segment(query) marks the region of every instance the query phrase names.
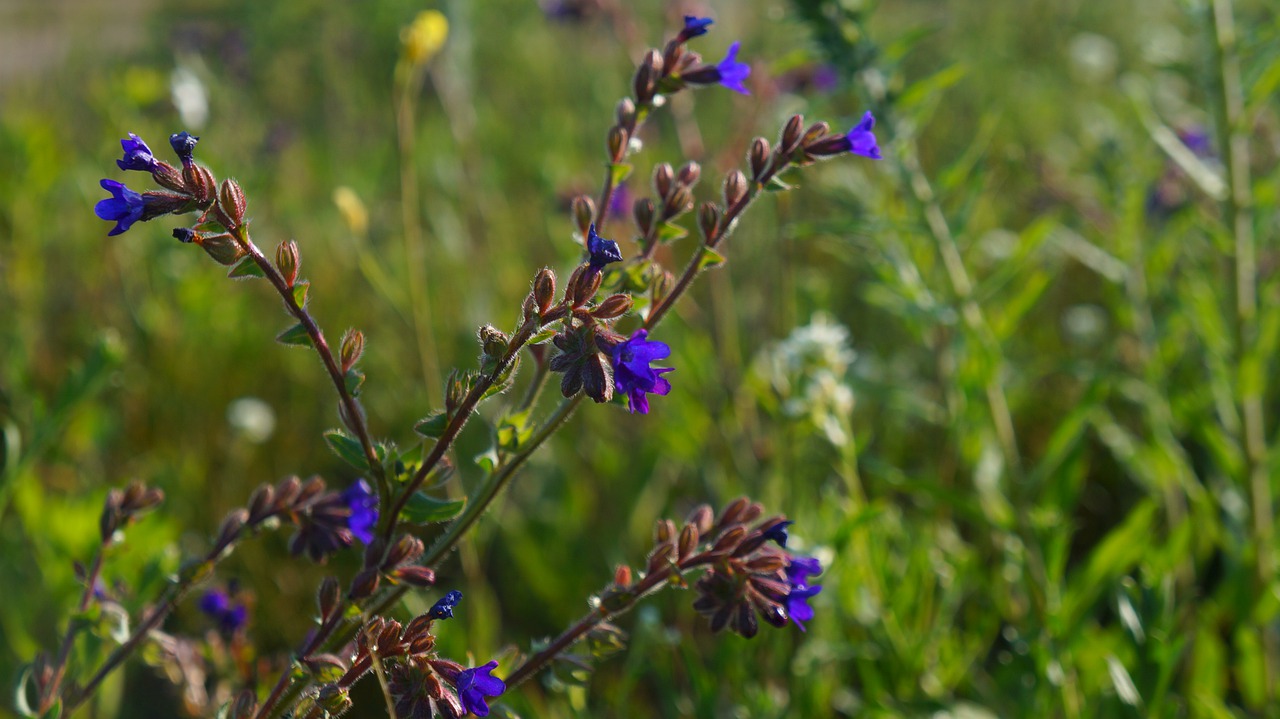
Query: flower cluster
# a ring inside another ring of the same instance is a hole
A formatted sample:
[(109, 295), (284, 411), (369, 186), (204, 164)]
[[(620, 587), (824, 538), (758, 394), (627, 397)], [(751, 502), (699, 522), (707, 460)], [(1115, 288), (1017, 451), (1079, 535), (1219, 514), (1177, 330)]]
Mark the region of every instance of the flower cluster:
[(247, 606), (242, 602), (234, 601), (235, 588), (229, 590), (213, 589), (204, 593), (198, 603), (200, 611), (213, 620), (220, 631), (227, 636), (232, 635), (244, 627), (247, 621)]
[(116, 162), (121, 170), (148, 172), (164, 190), (138, 193), (118, 181), (103, 179), (100, 184), (112, 196), (98, 202), (95, 207), (95, 213), (99, 218), (117, 224), (107, 233), (111, 237), (127, 231), (135, 222), (150, 220), (166, 214), (179, 214), (208, 207), (213, 200), (213, 180), (208, 171), (195, 165), (191, 158), (198, 138), (184, 132), (171, 136), (171, 146), (183, 165), (182, 171), (156, 158), (147, 144), (140, 137), (133, 133), (121, 141), (124, 156)]

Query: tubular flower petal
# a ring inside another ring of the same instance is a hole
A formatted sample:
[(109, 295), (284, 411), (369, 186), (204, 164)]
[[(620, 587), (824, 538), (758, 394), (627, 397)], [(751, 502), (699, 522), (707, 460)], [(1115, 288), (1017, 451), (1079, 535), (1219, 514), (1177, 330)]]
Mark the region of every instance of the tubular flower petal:
[(489, 714), (488, 698), (500, 696), (505, 690), (506, 686), (503, 681), (491, 675), (492, 670), (499, 666), (496, 660), (481, 666), (464, 670), (460, 672), (456, 681), (456, 687), (459, 697), (465, 710), (477, 716), (483, 717)]
[(675, 368), (650, 368), (649, 363), (670, 357), (671, 348), (664, 343), (647, 340), (647, 330), (642, 329), (636, 331), (629, 339), (614, 346), (610, 353), (614, 371), (615, 388), (627, 395), (631, 413), (647, 414), (649, 409), (646, 393), (667, 395), (671, 388), (670, 382), (661, 376)]
[(118, 235), (128, 230), (132, 224), (142, 219), (147, 205), (142, 195), (131, 190), (122, 183), (104, 178), (100, 183), (101, 187), (111, 193), (112, 197), (99, 201), (95, 206), (95, 214), (103, 220), (117, 222), (116, 226), (108, 232), (108, 236)]

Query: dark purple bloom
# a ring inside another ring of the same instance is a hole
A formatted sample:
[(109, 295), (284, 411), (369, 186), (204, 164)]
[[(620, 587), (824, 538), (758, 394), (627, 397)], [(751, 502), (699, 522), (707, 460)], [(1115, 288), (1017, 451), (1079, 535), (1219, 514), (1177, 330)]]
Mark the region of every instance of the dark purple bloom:
[(457, 590), (452, 590), (434, 604), (427, 613), (427, 616), (435, 620), (439, 620), (448, 619), (453, 617), (453, 609), (459, 603), (463, 596), (461, 592)]
[(675, 368), (650, 368), (649, 363), (670, 357), (671, 348), (664, 343), (647, 340), (647, 330), (639, 329), (627, 340), (614, 346), (610, 353), (614, 371), (614, 380), (616, 388), (627, 395), (631, 413), (648, 414), (649, 406), (646, 393), (667, 395), (671, 388), (670, 382), (661, 376)]
[(615, 188), (614, 192), (610, 200), (608, 213), (611, 218), (620, 219), (625, 219), (632, 208), (632, 203), (631, 192), (626, 184), (622, 184)]
[(146, 202), (142, 195), (131, 190), (122, 183), (104, 178), (100, 183), (101, 187), (111, 193), (112, 197), (99, 201), (95, 206), (95, 213), (100, 219), (117, 222), (116, 226), (108, 232), (108, 236), (115, 236), (127, 231), (132, 224), (142, 219), (146, 208)]
[(121, 170), (133, 170), (154, 173), (157, 169), (157, 161), (146, 143), (134, 133), (129, 133), (129, 137), (121, 140), (124, 156), (116, 162)]
[(171, 135), (170, 140), (171, 146), (184, 165), (190, 162), (199, 137), (193, 136), (189, 133), (185, 131)]
[(684, 26), (680, 34), (681, 38), (686, 41), (690, 39), (707, 34), (707, 29), (714, 21), (710, 18), (702, 18), (695, 16), (686, 15), (684, 18)]
[(882, 158), (876, 139), (872, 131), (876, 120), (869, 110), (860, 122), (851, 129), (845, 136), (851, 153), (878, 160)]
[(505, 691), (506, 686), (503, 681), (491, 675), (492, 670), (498, 666), (498, 662), (494, 660), (482, 666), (463, 670), (459, 674), (455, 684), (459, 697), (465, 710), (478, 716), (483, 717), (488, 715), (490, 710), (485, 697), (498, 697)]
[(715, 66), (718, 76), (718, 82), (725, 87), (741, 94), (750, 94), (743, 83), (751, 73), (751, 67), (745, 63), (738, 62), (736, 58), (740, 47), (740, 42), (735, 41), (730, 46), (725, 58)]
[(591, 270), (598, 272), (607, 264), (620, 261), (623, 259), (619, 246), (616, 242), (603, 238), (596, 233), (595, 225), (591, 224), (589, 228), (588, 241), (588, 249), (590, 256), (589, 263)]
[(1211, 139), (1207, 131), (1201, 127), (1195, 126), (1181, 129), (1177, 133), (1182, 143), (1198, 157), (1202, 159), (1208, 159), (1215, 156)]
[(343, 492), (342, 499), (350, 509), (350, 516), (348, 522), (348, 526), (352, 534), (362, 542), (368, 545), (373, 539), (373, 535), (379, 518), (378, 505), (378, 497), (371, 490), (370, 486), (364, 479), (360, 479)]
[(821, 592), (822, 585), (807, 585), (808, 576), (822, 573), (822, 567), (816, 558), (793, 556), (786, 570), (787, 580), (791, 587), (786, 599), (787, 613), (801, 630), (805, 630), (804, 622), (814, 619), (814, 611), (808, 603), (809, 599)]
[(228, 593), (220, 589), (215, 589), (207, 592), (202, 596), (199, 602), (200, 610), (215, 621), (222, 632), (229, 635), (234, 633), (245, 625), (247, 617), (247, 610), (243, 603), (233, 603)]
[(774, 540), (778, 546), (785, 547), (788, 539), (788, 535), (787, 528), (795, 522), (789, 520), (778, 523), (763, 533), (763, 537), (767, 540)]

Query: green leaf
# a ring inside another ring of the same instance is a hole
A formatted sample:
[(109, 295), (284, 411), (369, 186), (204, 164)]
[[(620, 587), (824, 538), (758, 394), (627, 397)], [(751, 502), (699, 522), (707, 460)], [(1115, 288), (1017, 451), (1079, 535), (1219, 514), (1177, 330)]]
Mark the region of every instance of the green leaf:
[(423, 524), (443, 522), (453, 518), (461, 512), (466, 503), (466, 499), (454, 500), (437, 499), (419, 491), (411, 495), (401, 515), (403, 520), (415, 524)]
[(552, 339), (557, 333), (557, 328), (553, 326), (549, 326), (542, 329), (530, 337), (526, 344), (531, 345), (537, 345), (542, 344)]
[(616, 187), (625, 181), (631, 174), (633, 166), (627, 163), (613, 163), (608, 165), (611, 179), (614, 186)]
[(366, 472), (369, 468), (361, 443), (337, 429), (327, 431), (323, 434), (326, 443), (332, 451), (353, 467)]
[(491, 447), (482, 453), (475, 456), (474, 460), (477, 465), (487, 473), (493, 472), (497, 465), (498, 461), (498, 455), (495, 447)]
[(778, 192), (787, 191), (795, 188), (796, 186), (783, 181), (779, 175), (774, 175), (762, 189), (769, 192)]
[(27, 664), (22, 667), (15, 680), (13, 691), (15, 709), (24, 717), (36, 717), (37, 715), (31, 706), (28, 699), (28, 692), (27, 688), (30, 680), (32, 669), (32, 664)]
[(414, 431), (423, 436), (434, 439), (439, 439), (444, 433), (448, 425), (449, 419), (445, 411), (441, 410), (436, 412), (421, 420), (414, 425)]
[(252, 256), (246, 256), (229, 271), (228, 277), (233, 278), (242, 278), (255, 277), (262, 278), (266, 275)]
[(293, 285), (292, 290), (293, 298), (298, 307), (304, 307), (307, 301), (310, 284), (309, 280), (300, 280)]
[(309, 347), (313, 346), (311, 340), (304, 325), (300, 323), (287, 329), (279, 334), (276, 339), (283, 344), (289, 345)]
[(533, 427), (528, 421), (530, 417), (530, 409), (525, 411), (502, 418), (497, 427), (495, 433), (498, 447), (504, 451), (513, 452), (518, 450), (525, 441), (532, 435)]
[(353, 367), (345, 373), (344, 378), (345, 386), (349, 394), (354, 397), (358, 397), (366, 377), (363, 372)]
[(505, 391), (510, 387), (514, 379), (515, 373), (519, 363), (519, 357), (518, 354), (515, 358), (485, 391), (481, 397), (482, 401)]
[(688, 231), (675, 223), (665, 222), (660, 225), (658, 236), (658, 240), (663, 243), (670, 243), (688, 236)]
[(698, 260), (697, 266), (699, 271), (718, 266), (725, 262), (725, 258), (714, 249), (704, 246)]

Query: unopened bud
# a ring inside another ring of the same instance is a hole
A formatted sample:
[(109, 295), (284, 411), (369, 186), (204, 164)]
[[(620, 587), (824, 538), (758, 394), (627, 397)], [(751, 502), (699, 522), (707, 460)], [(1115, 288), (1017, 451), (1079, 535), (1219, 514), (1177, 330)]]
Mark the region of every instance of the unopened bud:
[(627, 565), (623, 564), (617, 566), (615, 570), (614, 583), (620, 587), (629, 587), (632, 582), (632, 569)]
[(218, 195), (218, 206), (222, 213), (220, 218), (224, 217), (232, 223), (226, 227), (230, 230), (243, 225), (247, 206), (247, 200), (241, 187), (235, 179), (228, 178), (222, 182)]
[(396, 578), (400, 581), (411, 586), (422, 588), (434, 585), (435, 581), (434, 571), (428, 567), (415, 565), (397, 569), (395, 573)]
[(123, 492), (118, 489), (113, 489), (108, 492), (100, 518), (100, 538), (104, 544), (110, 542), (112, 537), (119, 526), (121, 515), (120, 505), (123, 499)]
[(615, 386), (611, 367), (608, 360), (598, 353), (594, 353), (585, 358), (582, 375), (583, 392), (597, 403), (605, 403), (611, 401), (614, 394)]
[(361, 357), (364, 351), (365, 339), (361, 331), (352, 328), (347, 330), (343, 335), (340, 348), (340, 360), (343, 373), (349, 371)]
[(690, 556), (697, 547), (699, 540), (699, 533), (696, 527), (691, 524), (686, 524), (681, 531), (678, 542), (678, 554), (681, 559)]
[(667, 163), (660, 163), (654, 168), (653, 177), (653, 182), (657, 196), (666, 200), (671, 191), (674, 180), (674, 172), (672, 166)]
[(208, 169), (193, 163), (185, 163), (183, 167), (183, 179), (186, 190), (203, 208), (215, 200), (217, 188), (216, 181), (212, 174)]
[(215, 546), (220, 552), (232, 544), (237, 538), (240, 531), (246, 523), (249, 515), (248, 510), (240, 508), (229, 513), (222, 523)]
[(485, 357), (500, 358), (506, 355), (510, 339), (507, 334), (490, 325), (485, 325), (479, 328), (477, 335)]
[(723, 188), (723, 192), (726, 208), (732, 208), (740, 201), (744, 198), (747, 192), (747, 181), (745, 176), (740, 170), (733, 170), (725, 177)]
[[(280, 481), (276, 488), (276, 496), (275, 501), (277, 506), (283, 509), (293, 509), (301, 494), (302, 484), (300, 478), (295, 475), (286, 478)], [(321, 491), (323, 491), (323, 483), (321, 483)]]
[(318, 706), (322, 707), (327, 716), (341, 716), (354, 705), (349, 695), (348, 691), (334, 684), (327, 684), (321, 688), (316, 697), (316, 702)]
[(193, 241), (197, 244), (213, 259), (220, 264), (227, 266), (235, 264), (247, 253), (231, 235), (224, 233), (208, 235), (197, 234), (193, 236)]
[(382, 564), (383, 570), (390, 570), (415, 559), (422, 554), (424, 548), (423, 541), (414, 536), (406, 534), (401, 536), (391, 548)]
[(743, 521), (741, 518), (752, 502), (746, 497), (741, 497), (734, 500), (728, 505), (724, 509), (717, 523), (719, 527), (723, 528)]
[(377, 590), (380, 580), (379, 571), (375, 568), (363, 570), (353, 578), (350, 589), (348, 593), (348, 598), (352, 600), (358, 600), (366, 598), (370, 596)]
[(568, 290), (571, 307), (576, 308), (582, 307), (589, 302), (601, 285), (602, 279), (602, 273), (598, 271), (584, 271), (575, 274), (575, 281)]
[(262, 485), (256, 489), (252, 495), (248, 504), (249, 512), (249, 523), (254, 524), (259, 523), (275, 509), (275, 490), (269, 485)]
[(634, 130), (636, 119), (636, 108), (634, 102), (629, 98), (624, 98), (618, 102), (615, 111), (616, 123), (628, 131)]
[(708, 201), (703, 203), (699, 208), (698, 217), (698, 225), (704, 239), (704, 242), (709, 244), (715, 240), (721, 215), (719, 208), (713, 203)]
[(829, 132), (829, 125), (825, 122), (817, 122), (807, 128), (802, 137), (800, 143), (802, 146), (807, 147), (812, 143), (824, 138)]
[(556, 285), (556, 277), (552, 270), (544, 267), (534, 278), (532, 294), (537, 304), (539, 314), (546, 314), (550, 309), (554, 300)]
[(594, 318), (602, 320), (608, 320), (620, 317), (630, 311), (633, 305), (633, 300), (630, 295), (622, 294), (616, 294), (608, 297), (590, 313)]
[(687, 523), (696, 528), (700, 535), (705, 535), (710, 532), (713, 525), (714, 517), (714, 513), (711, 507), (706, 504), (701, 504), (694, 508), (687, 517)]
[(594, 220), (595, 210), (595, 205), (592, 199), (584, 195), (579, 195), (572, 200), (571, 209), (577, 228), (581, 235), (585, 237), (588, 233), (589, 227)]
[(650, 288), (652, 298), (652, 302), (654, 306), (662, 303), (671, 292), (676, 282), (674, 275), (669, 271), (664, 270), (660, 274), (656, 274), (651, 281)]
[(276, 250), (276, 265), (289, 287), (293, 287), (297, 279), (300, 266), (300, 255), (296, 242), (290, 241), (280, 243)]
[(643, 235), (647, 236), (651, 232), (655, 211), (654, 202), (648, 198), (641, 198), (636, 200), (633, 206), (633, 215), (638, 228)]
[(686, 212), (691, 209), (693, 204), (692, 192), (687, 186), (677, 186), (676, 188), (667, 199), (664, 205), (663, 214), (664, 221), (678, 216)]
[(740, 525), (736, 525), (721, 533), (717, 538), (713, 546), (713, 551), (718, 552), (730, 552), (738, 546), (746, 535), (746, 529)]
[(662, 76), (663, 62), (662, 55), (656, 50), (651, 49), (646, 54), (636, 71), (633, 81), (633, 92), (637, 102), (643, 105), (647, 104), (652, 100), (658, 79)]
[(677, 176), (679, 183), (684, 186), (691, 187), (697, 183), (700, 178), (701, 169), (698, 163), (691, 161), (682, 166)]
[(802, 115), (797, 114), (792, 115), (784, 127), (780, 135), (778, 153), (783, 156), (790, 156), (800, 145), (803, 134), (803, 119)]
[(675, 524), (669, 519), (659, 519), (655, 525), (655, 543), (669, 543), (676, 535)]
[(332, 617), (339, 607), (340, 599), (340, 586), (337, 578), (328, 575), (322, 581), (317, 590), (317, 606), (322, 622), (326, 621)]
[(758, 137), (754, 139), (748, 155), (749, 163), (752, 170), (752, 176), (754, 180), (759, 181), (768, 168), (770, 147), (768, 141), (762, 137)]
[(671, 561), (675, 552), (675, 548), (669, 543), (657, 545), (647, 557), (647, 572), (651, 574), (665, 568)]
[(630, 137), (629, 132), (625, 129), (616, 125), (609, 130), (607, 141), (607, 148), (609, 156), (614, 163), (622, 162), (625, 157)]

